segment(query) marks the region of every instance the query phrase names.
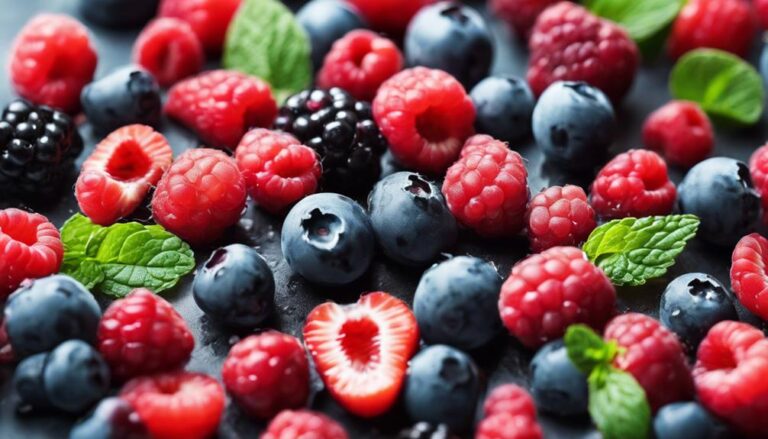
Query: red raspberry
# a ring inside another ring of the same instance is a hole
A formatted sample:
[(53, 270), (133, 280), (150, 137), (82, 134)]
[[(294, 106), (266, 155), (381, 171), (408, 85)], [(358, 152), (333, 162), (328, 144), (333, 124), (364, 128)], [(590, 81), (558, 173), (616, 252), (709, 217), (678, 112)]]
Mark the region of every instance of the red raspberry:
[(597, 330), (601, 330), (605, 324), (615, 313), (616, 294), (613, 286), (602, 270), (591, 263), (580, 249), (573, 247), (553, 247), (541, 253), (533, 255), (517, 263), (502, 287), (499, 302), (499, 308), (502, 320), (509, 332), (529, 348), (537, 348), (549, 341), (562, 337), (569, 325), (576, 323), (584, 323)]
[(613, 23), (595, 16), (584, 8), (573, 3), (563, 1), (548, 8), (539, 16), (533, 29), (529, 43), (530, 57), (527, 78), (534, 93), (539, 96), (551, 83), (562, 80), (584, 81), (602, 90), (614, 102), (620, 101), (632, 85), (639, 62), (638, 49), (625, 30)]
[(197, 36), (187, 22), (174, 18), (160, 18), (152, 21), (142, 30), (134, 44), (132, 57), (135, 63), (141, 66), (154, 75), (160, 85), (164, 87), (170, 86), (182, 79), (197, 73), (202, 69), (205, 58), (203, 48)]
[(768, 382), (765, 378), (768, 374), (768, 340), (761, 331), (745, 323), (730, 321), (722, 321), (713, 326), (699, 346), (696, 363), (693, 373), (698, 398), (704, 407), (751, 437), (764, 438), (768, 436)]
[(113, 377), (123, 380), (142, 375), (171, 370), (182, 367), (189, 359), (194, 346), (194, 339), (184, 320), (170, 303), (147, 289), (136, 289), (124, 298), (113, 302), (104, 313), (98, 328), (98, 348), (105, 360), (110, 366)]
[(234, 345), (225, 359), (222, 369), (222, 378), (227, 391), (247, 413), (258, 418), (268, 419), (285, 409), (298, 408), (306, 404), (309, 393), (309, 365), (303, 346), (296, 338), (274, 331), (250, 336)]
[(527, 39), (533, 27), (538, 16), (548, 7), (560, 1), (561, 0), (489, 0), (489, 5), (493, 13), (510, 25), (521, 39)]
[(438, 0), (378, 0), (374, 1), (368, 0), (346, 0), (357, 8), (370, 26), (376, 30), (386, 32), (396, 36), (402, 35), (413, 16), (423, 7), (429, 4), (435, 3)]
[(604, 337), (608, 340), (615, 340), (624, 351), (614, 359), (614, 366), (632, 374), (645, 391), (649, 404), (654, 411), (666, 404), (677, 401), (688, 400), (693, 397), (693, 382), (682, 345), (675, 334), (663, 326), (656, 320), (641, 313), (627, 313), (616, 317), (609, 322), (605, 330)]
[(212, 146), (234, 149), (249, 128), (271, 126), (277, 113), (277, 107), (269, 86), (260, 79), (235, 71), (215, 70), (206, 72), (178, 83), (169, 90), (168, 98), (165, 108), (166, 113), (191, 129), (205, 142)]
[(662, 153), (669, 163), (688, 168), (705, 159), (712, 151), (714, 144), (714, 136), (711, 124), (707, 116), (696, 103), (684, 101), (671, 101), (649, 115), (643, 126), (643, 142), (647, 148)]
[(485, 417), (478, 425), (475, 439), (543, 439), (543, 434), (537, 422), (535, 406), (531, 396), (522, 388), (514, 384), (507, 384), (495, 388), (485, 402), (484, 407), (484, 413)]
[(63, 258), (63, 246), (58, 229), (45, 217), (39, 214), (30, 213), (14, 208), (0, 210), (0, 303), (26, 279), (44, 277), (58, 272)]
[(763, 222), (768, 224), (768, 143), (755, 151), (750, 158), (750, 172), (752, 181), (756, 189), (760, 193), (763, 209)]
[(719, 49), (730, 52), (743, 57), (747, 55), (757, 28), (749, 2), (742, 0), (690, 0), (685, 4), (674, 23), (668, 43), (669, 54), (673, 58), (677, 58), (689, 51), (703, 47)]
[(495, 388), (485, 400), (483, 409), (485, 417), (506, 413), (516, 415), (521, 415), (535, 419), (536, 417), (536, 410), (534, 402), (529, 393), (521, 387), (515, 384), (505, 384)]
[(516, 152), (509, 149), (504, 143), (486, 135), (476, 135), (467, 140), (459, 160), (448, 169), (442, 188), (449, 209), (461, 223), (485, 237), (511, 236), (516, 234), (522, 229), (529, 192), (527, 184), (527, 173), (521, 156)]
[(220, 53), (224, 44), (227, 29), (242, 0), (163, 0), (160, 5), (158, 16), (163, 17), (171, 17), (178, 18), (187, 22), (198, 37), (207, 52), (214, 55)]
[(763, 319), (768, 321), (768, 240), (757, 233), (752, 233), (740, 239), (733, 252), (730, 273), (731, 284), (734, 292), (741, 304), (750, 311)]
[(213, 378), (203, 374), (180, 371), (135, 378), (124, 385), (119, 396), (129, 402), (134, 408), (154, 439), (203, 439), (212, 435), (218, 427), (225, 405), (225, 394), (220, 383)]
[(326, 88), (339, 87), (345, 90), (358, 100), (370, 101), (374, 98), (379, 87), (383, 82), (401, 70), (403, 63), (403, 57), (396, 45), (390, 40), (367, 30), (353, 30), (335, 42), (332, 48), (325, 58), (322, 68), (318, 73), (317, 82), (319, 87)]
[(270, 423), (260, 439), (348, 439), (348, 435), (340, 424), (323, 414), (307, 410), (291, 411), (293, 410), (285, 410), (276, 416)]
[(646, 150), (630, 150), (616, 156), (601, 169), (591, 187), (591, 203), (594, 209), (601, 218), (610, 219), (629, 217), (640, 217), (669, 214), (673, 209), (676, 198), (676, 187), (669, 179), (666, 164), (662, 158), (654, 152)]
[(753, 0), (753, 5), (755, 9), (757, 17), (761, 25), (764, 29), (768, 29), (768, 0)]
[(387, 80), (379, 89), (373, 103), (373, 111), (376, 122), (382, 133), (388, 140), (392, 154), (403, 165), (418, 171), (436, 174), (442, 173), (458, 156), (463, 143), (474, 131), (475, 108), (472, 102), (461, 84), (449, 74), (442, 71), (420, 67), (417, 67), (403, 71)]
[(567, 185), (563, 187), (553, 186), (534, 196), (529, 205), (526, 219), (531, 249), (535, 252), (540, 252), (554, 246), (577, 246), (584, 242), (597, 225), (594, 211), (587, 201), (587, 197), (583, 189), (577, 186)]
[(272, 213), (279, 213), (306, 196), (316, 192), (322, 172), (320, 162), (314, 150), (301, 144), (298, 140), (289, 134), (258, 128), (250, 131), (244, 136), (236, 150), (237, 165), (244, 178), (250, 195), (262, 208)]
[(66, 15), (48, 14), (41, 14), (30, 20), (17, 35), (10, 53), (9, 72), (11, 83), (18, 94), (32, 102), (57, 108), (69, 113), (73, 113), (80, 109), (80, 93), (84, 86), (92, 81), (97, 63), (97, 55), (91, 44), (87, 29), (76, 20)]
[(107, 226), (132, 213), (143, 201), (149, 191), (158, 181), (172, 161), (172, 150), (165, 137), (148, 126), (135, 124), (123, 127), (113, 132), (98, 144), (92, 153), (83, 164), (75, 188), (75, 192), (79, 207), (94, 223)]
[(158, 184), (151, 203), (153, 216), (156, 222), (183, 239), (195, 244), (210, 243), (219, 238), (225, 229), (235, 224), (239, 219), (245, 207), (247, 195), (245, 181), (238, 169), (234, 160), (221, 151), (203, 148), (187, 150), (176, 159)]

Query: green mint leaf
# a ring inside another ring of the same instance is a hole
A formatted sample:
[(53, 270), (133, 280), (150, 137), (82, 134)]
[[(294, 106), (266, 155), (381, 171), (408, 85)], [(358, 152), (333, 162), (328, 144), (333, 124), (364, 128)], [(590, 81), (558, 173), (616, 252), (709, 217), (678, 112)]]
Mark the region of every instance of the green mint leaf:
[(645, 439), (649, 436), (651, 417), (651, 411), (644, 391), (632, 375), (609, 365), (601, 365), (594, 369), (589, 376), (589, 401), (588, 406), (589, 412), (594, 422), (604, 439)]
[(673, 98), (693, 101), (699, 104), (714, 120), (737, 125), (751, 125), (758, 121), (763, 111), (764, 99), (764, 86), (760, 75), (751, 65), (740, 58), (727, 52), (713, 49), (698, 49), (689, 52), (679, 59), (671, 71), (669, 87)]
[(589, 259), (601, 268), (615, 285), (626, 285), (635, 286), (644, 284), (647, 280), (659, 277), (665, 274), (668, 268), (673, 265), (677, 256), (683, 251), (688, 240), (694, 237), (699, 225), (699, 219), (693, 215), (670, 215), (639, 218), (627, 218), (611, 221), (596, 228), (590, 235), (583, 248)]
[(290, 10), (277, 0), (245, 0), (242, 4), (229, 27), (226, 40), (222, 61), (225, 68), (238, 70), (261, 78), (271, 84), (273, 92), (280, 103), (289, 95), (306, 88), (312, 80), (312, 68), (310, 54), (310, 42), (303, 28), (298, 24)]
[(564, 342), (569, 358), (578, 369), (583, 373), (588, 375), (592, 370), (601, 365), (610, 364), (618, 352), (618, 347), (614, 341), (606, 342), (588, 326), (581, 324), (575, 324), (568, 327), (564, 338)]
[(90, 289), (94, 287), (104, 279), (104, 275), (99, 266), (92, 261), (88, 260), (87, 254), (87, 250), (92, 241), (94, 236), (101, 227), (92, 223), (89, 219), (81, 214), (75, 214), (65, 222), (61, 229), (61, 237), (64, 248), (64, 255), (60, 271), (69, 275), (81, 282), (86, 288)]

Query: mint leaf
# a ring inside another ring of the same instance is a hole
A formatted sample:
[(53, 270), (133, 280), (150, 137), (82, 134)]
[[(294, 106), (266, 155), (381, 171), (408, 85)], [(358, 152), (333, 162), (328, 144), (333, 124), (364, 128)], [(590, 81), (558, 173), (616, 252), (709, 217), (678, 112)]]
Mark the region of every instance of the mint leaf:
[(310, 54), (310, 43), (304, 30), (297, 22), (292, 12), (277, 0), (245, 0), (234, 17), (228, 30), (222, 61), (225, 68), (238, 70), (261, 78), (270, 83), (279, 104), (289, 95), (306, 88), (312, 80), (312, 68)]
[(686, 54), (678, 60), (671, 73), (669, 86), (673, 98), (693, 101), (699, 104), (713, 119), (728, 123), (751, 125), (758, 121), (763, 111), (764, 99), (764, 86), (760, 75), (751, 65), (740, 58), (727, 52), (713, 49), (697, 49)]
[(68, 274), (82, 283), (86, 288), (91, 289), (103, 280), (104, 276), (99, 266), (93, 262), (88, 260), (86, 255), (88, 246), (96, 233), (101, 227), (92, 223), (88, 218), (80, 214), (76, 214), (69, 218), (65, 223), (61, 229), (61, 237), (64, 248), (64, 254), (62, 264), (60, 271)]
[(609, 365), (601, 365), (594, 369), (588, 378), (589, 390), (589, 401), (588, 406), (589, 412), (594, 422), (604, 439), (645, 439), (649, 436), (651, 417), (651, 411), (644, 391), (632, 375)]
[(618, 347), (614, 341), (606, 342), (589, 327), (583, 324), (575, 324), (568, 327), (564, 338), (564, 342), (569, 358), (580, 371), (585, 374), (589, 374), (595, 368), (601, 365), (608, 364), (613, 360), (618, 351)]
[(683, 251), (688, 240), (694, 237), (698, 229), (699, 219), (693, 215), (671, 215), (636, 218), (627, 218), (611, 221), (595, 229), (582, 247), (589, 259), (601, 268), (615, 285), (643, 285), (647, 280), (664, 275), (669, 267), (673, 265), (677, 256)]

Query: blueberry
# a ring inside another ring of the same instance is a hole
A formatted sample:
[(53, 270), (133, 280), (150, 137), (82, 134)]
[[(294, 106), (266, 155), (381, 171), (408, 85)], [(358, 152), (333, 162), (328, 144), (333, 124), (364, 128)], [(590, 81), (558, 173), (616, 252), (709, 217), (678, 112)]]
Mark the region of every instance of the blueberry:
[(123, 126), (133, 124), (142, 124), (157, 127), (160, 122), (161, 107), (160, 88), (153, 75), (140, 67), (134, 66), (125, 66), (91, 83), (84, 88), (81, 94), (81, 101), (83, 110), (92, 126), (97, 133), (108, 133)]
[(367, 27), (365, 22), (352, 6), (342, 0), (312, 0), (303, 6), (297, 13), (296, 17), (299, 23), (306, 31), (310, 37), (312, 62), (316, 70), (320, 69), (326, 55), (330, 50), (334, 42), (342, 37), (351, 30)]
[(457, 227), (456, 220), (446, 206), (444, 198), (438, 186), (421, 175), (410, 172), (397, 172), (379, 181), (374, 187), (368, 198), (368, 204), (372, 226), (380, 245), (387, 256), (402, 264), (419, 266), (431, 262), (442, 252), (451, 248), (457, 239)]
[(150, 439), (146, 428), (133, 408), (129, 403), (118, 397), (110, 397), (102, 400), (91, 414), (79, 423), (74, 426), (69, 435), (69, 439)]
[(724, 439), (732, 437), (728, 427), (712, 416), (699, 404), (695, 402), (678, 402), (661, 407), (654, 418), (653, 426), (656, 439)]
[(540, 410), (561, 416), (575, 416), (587, 414), (588, 404), (588, 388), (586, 376), (575, 367), (568, 356), (566, 349), (561, 339), (544, 345), (534, 356), (530, 366), (531, 370), (531, 392), (537, 406)]
[(411, 21), (405, 34), (404, 47), (406, 63), (410, 66), (423, 66), (443, 70), (451, 74), (468, 89), (473, 86), (488, 75), (493, 59), (494, 51), (491, 32), (482, 16), (473, 8), (454, 1), (444, 1), (439, 3), (422, 8)]
[(731, 158), (717, 157), (702, 161), (689, 171), (678, 188), (678, 201), (681, 212), (696, 215), (701, 222), (697, 236), (717, 245), (733, 247), (738, 240), (756, 229), (760, 220), (760, 198), (752, 183), (748, 166), (742, 162)]
[(764, 43), (759, 61), (759, 70), (763, 79), (764, 84), (768, 85), (768, 44)]
[(554, 83), (544, 91), (534, 109), (532, 117), (532, 126), (535, 139), (548, 161), (561, 168), (574, 171), (583, 171), (591, 169), (602, 161), (614, 139), (616, 123), (613, 107), (602, 91), (583, 82), (559, 82)]
[(264, 258), (254, 249), (241, 244), (233, 244), (214, 251), (206, 262), (196, 274), (193, 284), (193, 297), (200, 308), (215, 320), (230, 326), (249, 328), (257, 327), (271, 314), (274, 302), (275, 284), (273, 273)]
[(470, 96), (476, 108), (476, 116), (475, 127), (478, 132), (487, 134), (502, 141), (513, 143), (518, 143), (527, 139), (531, 132), (531, 119), (535, 103), (535, 99), (530, 88), (524, 80), (511, 76), (492, 76), (484, 79), (471, 90)]
[(20, 362), (16, 368), (13, 378), (13, 383), (21, 402), (22, 406), (30, 407), (34, 409), (45, 409), (51, 407), (51, 403), (48, 397), (43, 384), (43, 372), (47, 358), (49, 354), (45, 352), (30, 356)]
[(79, 0), (79, 6), (81, 14), (88, 20), (96, 24), (106, 27), (131, 28), (140, 27), (154, 17), (157, 11), (159, 0)]
[(69, 340), (61, 344), (49, 353), (43, 373), (43, 381), (46, 394), (54, 407), (70, 413), (80, 413), (87, 409), (106, 395), (109, 389), (110, 379), (109, 369), (99, 352), (90, 345), (80, 340)]
[(327, 285), (342, 285), (350, 283), (363, 275), (369, 267), (374, 255), (375, 238), (371, 223), (363, 208), (353, 200), (343, 195), (332, 193), (321, 193), (309, 196), (303, 199), (292, 208), (284, 220), (281, 237), (281, 246), (284, 257), (293, 270), (311, 282)]
[(73, 278), (65, 275), (54, 275), (48, 277), (37, 279), (21, 287), (9, 297), (4, 313), (7, 332), (12, 347), (17, 356), (23, 357), (51, 350), (62, 342), (71, 339), (80, 339), (93, 344), (96, 340), (97, 329), (102, 312), (92, 294)]

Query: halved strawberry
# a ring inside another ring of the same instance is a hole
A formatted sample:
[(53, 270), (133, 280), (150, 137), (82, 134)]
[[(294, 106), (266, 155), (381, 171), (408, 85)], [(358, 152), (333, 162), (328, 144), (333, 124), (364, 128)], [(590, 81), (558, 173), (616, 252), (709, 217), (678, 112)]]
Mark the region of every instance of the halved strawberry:
[(93, 152), (83, 164), (75, 189), (76, 197), (81, 210), (86, 215), (95, 223), (105, 226), (110, 225), (133, 212), (140, 204), (152, 186), (156, 184), (164, 172), (172, 164), (172, 150), (164, 136), (148, 126), (136, 124), (123, 127), (113, 132), (98, 144)]
[(344, 407), (353, 414), (364, 417), (372, 417), (382, 414), (392, 406), (397, 398), (404, 380), (408, 362), (418, 347), (419, 332), (415, 316), (404, 302), (384, 292), (373, 292), (361, 297), (356, 304), (342, 305), (330, 302), (318, 306), (309, 314), (303, 331), (305, 343), (311, 354), (317, 368), (331, 395)]

